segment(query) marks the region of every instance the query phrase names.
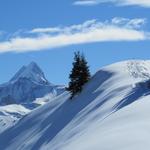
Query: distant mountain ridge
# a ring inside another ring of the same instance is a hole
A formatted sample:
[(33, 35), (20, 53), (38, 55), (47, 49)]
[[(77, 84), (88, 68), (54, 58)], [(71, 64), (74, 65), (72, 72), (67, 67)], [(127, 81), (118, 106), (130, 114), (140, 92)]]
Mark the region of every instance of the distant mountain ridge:
[(34, 62), (31, 62), (29, 65), (25, 66), (22, 67), (10, 80), (10, 81), (4, 84), (0, 85), (0, 104), (3, 105), (19, 103), (27, 103), (36, 100), (36, 98), (40, 98), (50, 93), (51, 95), (56, 96), (62, 92), (64, 91), (64, 87), (59, 87), (61, 86), (54, 85), (47, 80), (43, 72), (39, 66)]
[(40, 84), (46, 84), (46, 85), (50, 84), (47, 79), (46, 79), (44, 74), (42, 70), (40, 68), (35, 62), (31, 62), (28, 66), (23, 66), (14, 76), (10, 81), (10, 82), (14, 82), (21, 78), (26, 78), (36, 82)]

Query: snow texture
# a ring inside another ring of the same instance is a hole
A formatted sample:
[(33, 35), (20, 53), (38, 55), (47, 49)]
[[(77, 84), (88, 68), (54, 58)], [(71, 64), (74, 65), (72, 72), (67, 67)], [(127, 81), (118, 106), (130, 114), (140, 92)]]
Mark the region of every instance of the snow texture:
[(92, 78), (89, 83), (85, 85), (84, 90), (72, 100), (69, 99), (70, 95), (66, 92), (63, 93), (44, 105), (34, 110), (19, 121), (12, 127), (0, 134), (0, 149), (3, 150), (50, 150), (115, 150), (149, 150), (150, 144), (149, 140), (150, 138), (150, 116), (149, 118), (150, 110), (150, 98), (149, 91), (146, 80), (149, 80), (150, 72), (150, 61), (131, 60), (110, 65), (99, 70)]

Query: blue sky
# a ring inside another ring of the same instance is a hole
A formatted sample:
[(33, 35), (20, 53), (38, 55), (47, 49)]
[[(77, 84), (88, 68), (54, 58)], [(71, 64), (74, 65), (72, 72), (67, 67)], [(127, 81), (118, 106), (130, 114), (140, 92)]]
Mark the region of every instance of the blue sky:
[(77, 50), (84, 52), (89, 63), (92, 74), (98, 70), (101, 66), (128, 59), (150, 59), (150, 4), (149, 0), (142, 1), (138, 0), (82, 0), (25, 0), (1, 0), (0, 3), (0, 69), (1, 70), (0, 83), (2, 83), (9, 80), (20, 67), (33, 61), (37, 62), (43, 70), (50, 81), (57, 84), (67, 84), (68, 80), (68, 75), (70, 72), (72, 65), (73, 53)]

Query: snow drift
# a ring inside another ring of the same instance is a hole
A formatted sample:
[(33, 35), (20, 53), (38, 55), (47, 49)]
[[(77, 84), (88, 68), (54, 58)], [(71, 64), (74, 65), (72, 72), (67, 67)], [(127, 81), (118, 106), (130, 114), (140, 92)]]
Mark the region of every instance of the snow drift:
[(150, 61), (125, 61), (110, 65), (101, 69), (95, 74), (87, 85), (85, 85), (84, 90), (72, 100), (69, 99), (69, 93), (65, 92), (43, 106), (38, 108), (27, 115), (14, 126), (0, 134), (0, 149), (5, 150), (35, 150), (39, 149), (44, 150), (71, 150), (75, 149), (82, 150), (121, 150), (134, 150), (149, 149), (150, 145), (148, 140), (150, 137), (149, 133), (150, 129), (150, 109), (149, 91), (146, 80), (149, 80), (150, 74)]

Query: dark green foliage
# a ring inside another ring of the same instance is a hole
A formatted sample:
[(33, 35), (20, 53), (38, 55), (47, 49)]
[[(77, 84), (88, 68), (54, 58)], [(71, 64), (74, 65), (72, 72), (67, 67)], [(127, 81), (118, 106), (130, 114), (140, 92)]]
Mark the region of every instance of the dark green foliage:
[(89, 81), (90, 77), (90, 73), (89, 68), (87, 64), (87, 62), (83, 54), (81, 56), (80, 52), (76, 52), (74, 58), (73, 67), (71, 73), (69, 77), (70, 78), (69, 87), (67, 88), (69, 92), (70, 90), (71, 94), (71, 99), (78, 93), (82, 91), (83, 85)]

